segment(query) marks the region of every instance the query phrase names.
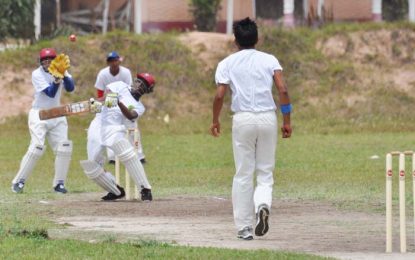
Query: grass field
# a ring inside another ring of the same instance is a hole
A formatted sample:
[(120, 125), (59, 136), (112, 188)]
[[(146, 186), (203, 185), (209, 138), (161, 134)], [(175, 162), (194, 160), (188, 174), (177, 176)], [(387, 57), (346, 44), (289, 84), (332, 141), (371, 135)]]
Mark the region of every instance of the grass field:
[[(412, 149), (408, 141), (415, 138), (414, 133), (336, 134), (298, 134), (294, 133), (293, 138), (286, 140), (279, 139), (277, 159), (276, 181), (274, 197), (279, 198), (312, 200), (329, 202), (341, 208), (361, 211), (380, 212), (384, 210), (384, 153), (398, 148), (403, 150)], [(62, 228), (48, 220), (54, 213), (37, 207), (35, 201), (44, 200), (59, 200), (59, 196), (51, 192), (51, 184), (53, 173), (53, 157), (49, 148), (39, 163), (25, 188), (25, 193), (17, 195), (10, 192), (10, 184), (28, 144), (29, 139), (23, 117), (10, 120), (4, 125), (0, 134), (1, 144), (0, 156), (2, 159), (0, 181), (0, 213), (0, 228), (2, 252), (14, 259), (24, 256), (29, 250), (35, 259), (41, 259), (45, 256), (54, 256), (53, 252), (57, 251), (70, 258), (82, 258), (96, 252), (90, 259), (97, 259), (107, 254), (124, 256), (128, 259), (137, 256), (155, 259), (169, 255), (173, 258), (233, 258), (240, 255), (248, 259), (257, 257), (256, 252), (214, 249), (200, 249), (172, 246), (162, 243), (147, 241), (128, 244), (93, 244), (72, 240), (57, 241), (45, 239), (48, 228)], [(229, 123), (225, 117), (223, 135), (216, 139), (206, 133), (172, 134), (168, 135), (162, 134), (166, 129), (180, 127), (181, 123), (159, 126), (159, 133), (151, 133), (152, 126), (150, 122), (142, 127), (145, 151), (149, 162), (145, 169), (153, 186), (155, 199), (176, 195), (200, 196), (211, 195), (230, 197), (233, 168)], [(71, 138), (74, 142), (74, 151), (67, 185), (71, 193), (100, 191), (98, 187), (85, 177), (78, 162), (86, 157), (85, 138), (88, 118), (70, 120)], [(260, 251), (264, 258), (301, 259), (301, 256), (278, 252)], [(202, 125), (207, 128), (209, 121), (193, 122), (195, 129)], [(379, 159), (369, 159), (373, 155), (379, 155)], [(22, 251), (13, 249), (21, 247), (27, 248)], [(413, 203), (409, 195), (406, 203)]]

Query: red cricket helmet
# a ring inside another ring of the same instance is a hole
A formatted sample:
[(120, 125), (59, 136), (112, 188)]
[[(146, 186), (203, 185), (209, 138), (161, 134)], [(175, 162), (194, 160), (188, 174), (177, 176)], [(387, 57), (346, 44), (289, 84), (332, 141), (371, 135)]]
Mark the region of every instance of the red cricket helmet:
[(140, 79), (146, 82), (149, 88), (152, 89), (154, 87), (155, 83), (155, 79), (151, 74), (147, 73), (137, 73), (136, 77), (138, 78), (136, 79)]
[(55, 58), (57, 55), (55, 50), (51, 48), (44, 48), (40, 51), (39, 55), (40, 61), (41, 61), (47, 58)]

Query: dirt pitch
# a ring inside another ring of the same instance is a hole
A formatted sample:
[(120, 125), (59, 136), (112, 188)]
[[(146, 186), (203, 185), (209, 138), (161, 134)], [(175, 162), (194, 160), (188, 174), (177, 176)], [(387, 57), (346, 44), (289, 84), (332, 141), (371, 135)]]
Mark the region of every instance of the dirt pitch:
[[(45, 210), (53, 209), (59, 212), (61, 208), (65, 213), (57, 218), (55, 213), (50, 216), (56, 222), (67, 226), (66, 230), (51, 230), (51, 237), (70, 237), (77, 233), (81, 238), (83, 233), (93, 233), (91, 243), (102, 237), (113, 235), (124, 240), (150, 239), (180, 245), (245, 249), (265, 249), (303, 252), (345, 259), (415, 259), (415, 253), (408, 253), (404, 255), (398, 253), (388, 254), (383, 253), (385, 248), (385, 218), (382, 214), (347, 211), (340, 210), (331, 205), (319, 202), (291, 200), (274, 200), (271, 212), (270, 227), (269, 233), (263, 237), (257, 237), (252, 241), (242, 241), (237, 239), (232, 216), (232, 206), (230, 198), (212, 197), (194, 197), (180, 196), (155, 200), (150, 203), (135, 201), (99, 202), (100, 194), (93, 193), (86, 194), (73, 194), (66, 196), (61, 200), (51, 201), (38, 201)], [(408, 251), (413, 252), (415, 248), (413, 241), (412, 224), (407, 229), (408, 237)], [(398, 222), (394, 228), (394, 251), (399, 249)]]

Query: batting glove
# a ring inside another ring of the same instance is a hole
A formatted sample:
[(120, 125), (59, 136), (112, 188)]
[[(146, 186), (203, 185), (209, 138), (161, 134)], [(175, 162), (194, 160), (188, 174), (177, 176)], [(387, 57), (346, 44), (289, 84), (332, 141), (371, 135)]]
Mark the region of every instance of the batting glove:
[(90, 101), (90, 111), (93, 113), (100, 113), (102, 109), (102, 103), (98, 101), (97, 101), (93, 98), (91, 98)]
[(116, 107), (118, 104), (118, 94), (116, 93), (108, 93), (106, 96), (104, 103), (105, 106), (109, 108), (114, 107)]

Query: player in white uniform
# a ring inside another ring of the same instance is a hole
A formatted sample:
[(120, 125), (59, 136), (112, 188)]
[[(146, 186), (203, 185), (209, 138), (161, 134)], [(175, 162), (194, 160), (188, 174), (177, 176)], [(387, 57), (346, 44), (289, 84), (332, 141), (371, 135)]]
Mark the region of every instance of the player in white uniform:
[[(116, 184), (114, 176), (109, 172), (105, 171), (103, 167), (104, 161), (103, 151), (107, 148), (111, 148), (125, 166), (128, 172), (131, 176), (137, 187), (141, 187), (141, 199), (144, 201), (152, 201), (151, 187), (147, 178), (143, 167), (130, 141), (126, 139), (125, 135), (126, 127), (124, 124), (124, 119), (134, 120), (143, 114), (145, 109), (139, 99), (142, 95), (153, 91), (154, 83), (150, 85), (146, 84), (142, 84), (142, 80), (138, 78), (133, 84), (130, 90), (128, 85), (121, 81), (114, 82), (106, 86), (106, 95), (105, 102), (106, 106), (103, 107), (99, 117), (95, 117), (88, 130), (88, 141), (87, 146), (88, 160), (81, 161), (81, 165), (86, 175), (101, 187), (109, 193), (101, 199), (105, 200), (115, 200), (124, 197), (125, 193), (123, 188)], [(113, 100), (110, 97), (115, 93), (118, 97)], [(114, 103), (118, 106), (111, 107)]]
[[(253, 239), (254, 211), (256, 215), (255, 235), (262, 236), (267, 233), (269, 228), (268, 221), (272, 201), (273, 173), (275, 166), (275, 157), (277, 138), (277, 128), (276, 107), (272, 93), (273, 80), (279, 93), (279, 102), (283, 118), (282, 134), (284, 139), (291, 136), (291, 131), (290, 117), (291, 107), (287, 89), (282, 77), (282, 68), (276, 58), (272, 55), (255, 50), (255, 46), (258, 40), (258, 33), (256, 23), (248, 18), (234, 23), (233, 28), (236, 43), (240, 51), (230, 55), (219, 63), (215, 75), (217, 90), (213, 105), (213, 119), (210, 129), (213, 136), (220, 136), (220, 126), (219, 117), (226, 91), (229, 87), (232, 93), (231, 109), (234, 113), (232, 127), (232, 137), (233, 149), (236, 172), (233, 179), (232, 196), (234, 220), (238, 231), (238, 238), (249, 240)], [(257, 184), (254, 188), (254, 176), (255, 172)]]
[[(108, 67), (103, 69), (98, 73), (97, 78), (95, 83), (95, 87), (97, 90), (97, 97), (102, 98), (104, 94), (105, 87), (109, 84), (117, 81), (121, 81), (125, 83), (129, 86), (133, 85), (132, 84), (132, 77), (131, 71), (127, 68), (120, 65), (121, 61), (118, 53), (114, 51), (107, 54), (107, 61)], [(138, 140), (138, 155), (141, 162), (145, 164), (145, 157), (142, 146), (141, 141), (141, 136), (139, 131)], [(138, 122), (135, 120), (131, 120), (125, 119), (125, 124), (127, 128), (134, 128), (138, 127)], [(114, 163), (115, 161), (114, 153), (111, 149), (107, 149), (107, 158), (109, 162)], [(97, 114), (98, 118), (101, 115)]]
[(40, 66), (32, 72), (32, 83), (35, 90), (34, 99), (28, 118), (28, 122), (31, 138), (31, 142), (27, 151), (20, 164), (20, 168), (12, 183), (12, 191), (16, 193), (21, 193), (28, 178), (32, 172), (38, 160), (43, 154), (45, 150), (45, 140), (46, 138), (55, 155), (55, 176), (53, 182), (53, 187), (56, 192), (61, 193), (66, 193), (67, 191), (64, 185), (67, 175), (71, 158), (72, 150), (72, 141), (68, 140), (68, 126), (66, 118), (62, 117), (46, 120), (39, 120), (39, 110), (60, 106), (60, 100), (62, 89), (64, 89), (68, 92), (72, 92), (75, 87), (72, 76), (66, 71), (63, 79), (54, 78), (48, 71), (49, 66), (51, 62), (56, 56), (55, 50), (50, 48), (45, 48), (40, 51)]

